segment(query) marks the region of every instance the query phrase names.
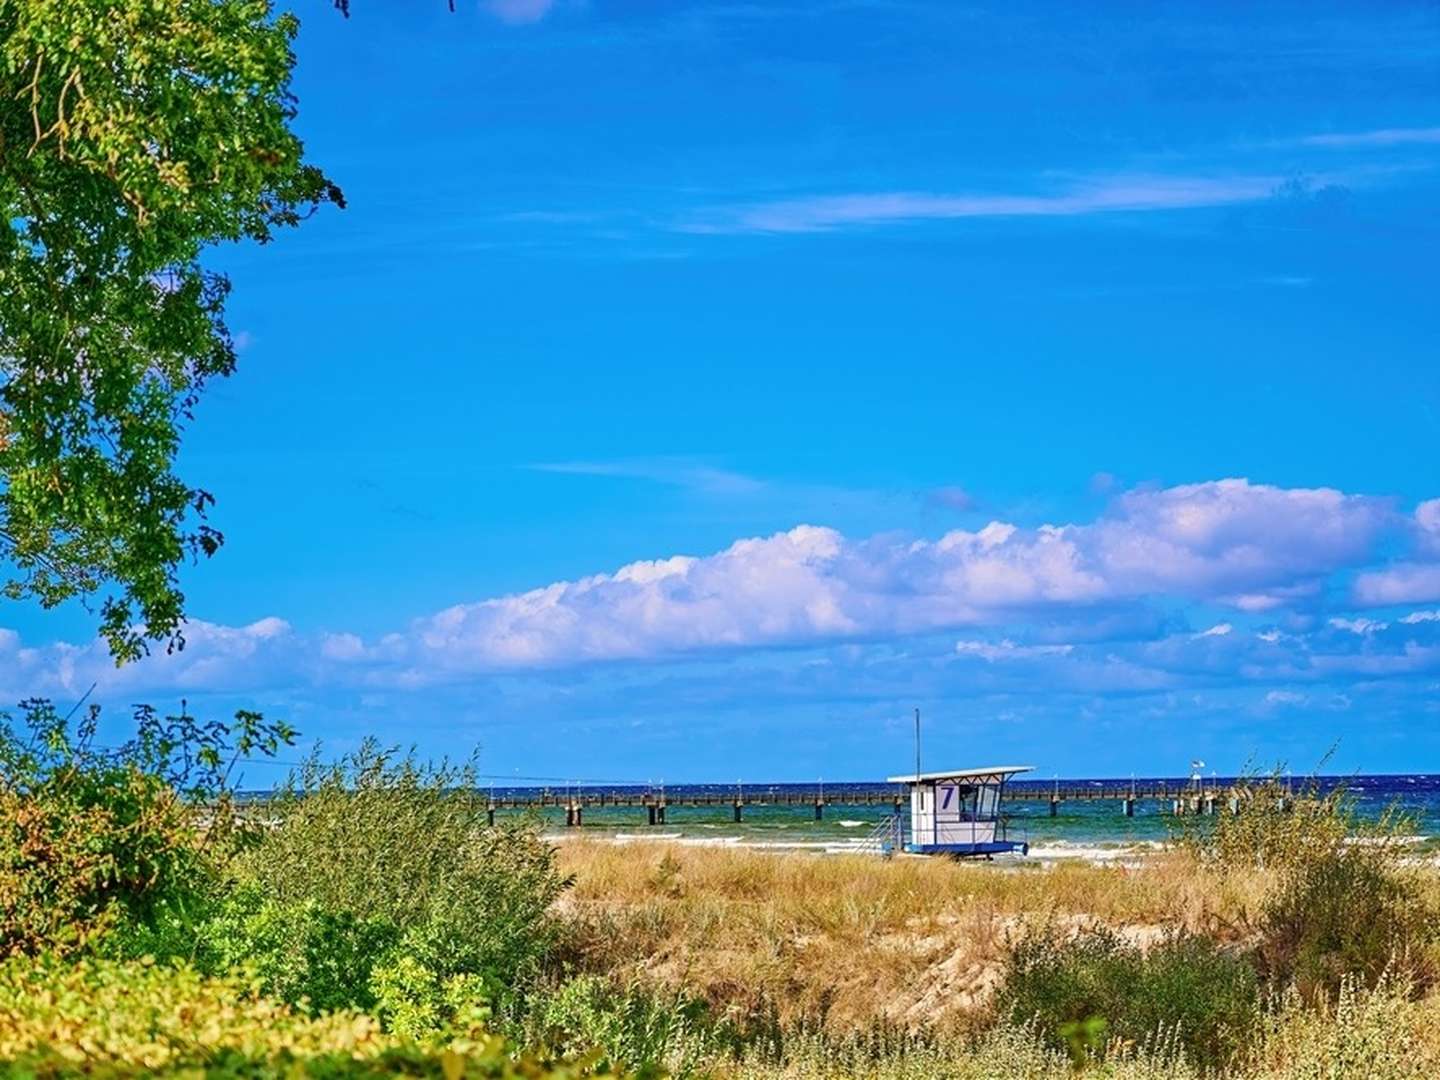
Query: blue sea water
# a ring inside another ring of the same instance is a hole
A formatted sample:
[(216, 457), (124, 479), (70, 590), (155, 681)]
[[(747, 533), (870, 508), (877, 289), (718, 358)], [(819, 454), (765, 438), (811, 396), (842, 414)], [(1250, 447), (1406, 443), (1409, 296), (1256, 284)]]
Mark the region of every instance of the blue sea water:
[[(888, 805), (847, 804), (845, 792), (884, 789), (877, 782), (826, 783), (826, 803), (822, 819), (816, 822), (812, 805), (749, 805), (744, 808), (743, 822), (735, 823), (730, 804), (690, 808), (675, 804), (692, 795), (733, 796), (735, 785), (668, 785), (664, 790), (668, 806), (664, 825), (649, 826), (643, 807), (585, 807), (582, 826), (566, 827), (564, 809), (550, 808), (538, 811), (552, 835), (603, 835), (840, 848), (861, 840), (892, 812)], [(1036, 853), (1122, 848), (1163, 841), (1174, 835), (1176, 820), (1169, 800), (1141, 799), (1133, 817), (1125, 817), (1117, 799), (1065, 799), (1051, 816), (1050, 797), (1053, 781), (1012, 781), (1004, 808), (1013, 833), (1021, 833)], [(1440, 846), (1440, 774), (1317, 777), (1313, 782), (1322, 792), (1344, 787), (1361, 817), (1373, 819), (1394, 808), (1413, 818), (1414, 833), (1425, 847)], [(814, 796), (816, 784), (746, 784), (748, 797), (766, 793)], [(552, 795), (644, 792), (630, 786), (558, 785), (548, 789)], [(1112, 791), (1133, 782), (1126, 779), (1091, 778), (1059, 782), (1066, 788), (1091, 787)], [(1172, 791), (1185, 787), (1185, 777), (1135, 779), (1141, 791), (1165, 783)], [(495, 787), (495, 796), (535, 792), (535, 787)], [(1232, 779), (1205, 777), (1204, 787), (1224, 790)]]

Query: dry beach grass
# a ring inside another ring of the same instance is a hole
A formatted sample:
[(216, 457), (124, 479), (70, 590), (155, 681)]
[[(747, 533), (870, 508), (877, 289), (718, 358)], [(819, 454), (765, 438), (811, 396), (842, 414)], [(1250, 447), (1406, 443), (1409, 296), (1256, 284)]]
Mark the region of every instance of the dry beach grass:
[[(1011, 948), (1027, 933), (1077, 934), (1097, 924), (1146, 949), (1180, 929), (1201, 934), (1237, 956), (1256, 948), (1263, 909), (1278, 880), (1276, 871), (1219, 866), (1184, 848), (1154, 852), (1139, 867), (1074, 861), (1046, 867), (831, 855), (725, 847), (577, 839), (561, 844), (561, 864), (575, 882), (562, 903), (575, 963), (618, 982), (702, 997), (719, 1013), (744, 1016), (764, 1007), (792, 1032), (778, 1060), (748, 1053), (735, 1062), (712, 1061), (709, 1075), (764, 1080), (937, 1080), (941, 1077), (1078, 1076), (1072, 1059), (1022, 1027), (994, 1021)], [(1294, 993), (1273, 999), (1244, 1037), (1250, 1049), (1242, 1065), (1205, 1073), (1164, 1040), (1119, 1045), (1081, 1073), (1142, 1080), (1225, 1075), (1265, 1080), (1295, 1077), (1419, 1078), (1440, 1075), (1440, 997), (1404, 976), (1386, 977), (1374, 991), (1351, 979), (1334, 1001), (1304, 1002)], [(1429, 904), (1440, 898), (1440, 875), (1429, 865), (1407, 871)]]
[(1141, 868), (1069, 862), (1050, 867), (958, 863), (934, 859), (811, 854), (709, 846), (576, 840), (561, 844), (561, 865), (576, 881), (562, 903), (580, 962), (591, 969), (697, 994), (721, 1009), (752, 1009), (764, 1001), (786, 1020), (822, 1018), (837, 1028), (859, 1028), (878, 1020), (907, 1025), (964, 1026), (987, 1005), (1011, 943), (1030, 926), (1052, 924), (1067, 927), (1102, 924), (1143, 943), (1177, 927), (1235, 936), (1264, 889), (1264, 881), (1212, 873), (1182, 852), (1156, 853)]

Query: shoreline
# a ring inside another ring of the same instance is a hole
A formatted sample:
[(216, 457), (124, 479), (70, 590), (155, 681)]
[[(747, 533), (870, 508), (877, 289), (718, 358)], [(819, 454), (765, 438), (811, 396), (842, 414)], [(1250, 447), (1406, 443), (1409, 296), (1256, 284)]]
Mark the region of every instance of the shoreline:
[[(658, 844), (692, 848), (783, 853), (790, 852), (823, 855), (853, 855), (881, 858), (877, 852), (862, 847), (863, 841), (840, 842), (814, 839), (753, 839), (740, 836), (705, 837), (676, 831), (645, 833), (597, 831), (579, 834), (567, 830), (562, 832), (551, 831), (542, 834), (542, 839), (553, 844), (597, 843), (618, 847)], [(1049, 866), (1061, 862), (1079, 861), (1098, 866), (1115, 865), (1138, 867), (1149, 857), (1159, 853), (1171, 846), (1167, 841), (1147, 840), (1083, 843), (1056, 840), (1034, 845), (1028, 855), (997, 854), (992, 860), (969, 860), (998, 867)], [(905, 854), (899, 857), (929, 859), (935, 856)]]

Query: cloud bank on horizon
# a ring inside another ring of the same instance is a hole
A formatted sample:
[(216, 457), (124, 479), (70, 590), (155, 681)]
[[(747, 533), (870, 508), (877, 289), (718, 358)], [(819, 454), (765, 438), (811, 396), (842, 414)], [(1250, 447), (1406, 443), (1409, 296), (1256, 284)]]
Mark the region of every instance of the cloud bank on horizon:
[[(101, 643), (33, 645), (0, 630), (0, 693), (74, 695), (96, 682), (100, 693), (197, 693), (349, 687), (392, 691), (473, 683), (517, 672), (556, 673), (609, 664), (641, 669), (749, 655), (767, 663), (810, 649), (849, 664), (849, 680), (883, 656), (879, 693), (894, 692), (916, 673), (967, 665), (971, 687), (1021, 689), (1041, 678), (1047, 689), (1126, 693), (1204, 686), (1266, 686), (1440, 675), (1440, 612), (1419, 606), (1440, 601), (1440, 498), (1406, 511), (1391, 499), (1324, 488), (1286, 488), (1230, 479), (1120, 493), (1094, 521), (1028, 528), (999, 521), (929, 539), (886, 535), (853, 540), (830, 528), (804, 524), (772, 536), (739, 540), (719, 553), (635, 562), (615, 571), (447, 608), (371, 641), (344, 630), (305, 636), (278, 615), (239, 627), (192, 621), (186, 649), (116, 670)], [(1278, 688), (1262, 699), (1272, 709), (1310, 700), (1301, 691)], [(822, 681), (804, 693), (840, 692)]]

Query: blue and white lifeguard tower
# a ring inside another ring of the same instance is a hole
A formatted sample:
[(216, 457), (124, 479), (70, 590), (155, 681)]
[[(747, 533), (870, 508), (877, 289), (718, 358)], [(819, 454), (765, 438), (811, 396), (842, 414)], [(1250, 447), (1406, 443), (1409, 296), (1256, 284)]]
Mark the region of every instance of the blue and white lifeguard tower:
[(1032, 770), (1032, 766), (990, 766), (978, 768), (922, 773), (887, 778), (887, 782), (908, 785), (910, 796), (909, 833), (898, 838), (904, 851), (916, 854), (943, 854), (957, 857), (984, 856), (1010, 852), (1028, 853), (1028, 843), (1023, 835), (1014, 838), (1000, 810), (1001, 796), (1006, 782), (1015, 775)]

